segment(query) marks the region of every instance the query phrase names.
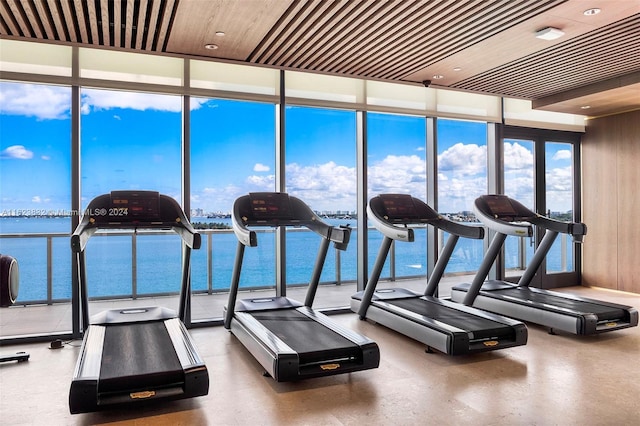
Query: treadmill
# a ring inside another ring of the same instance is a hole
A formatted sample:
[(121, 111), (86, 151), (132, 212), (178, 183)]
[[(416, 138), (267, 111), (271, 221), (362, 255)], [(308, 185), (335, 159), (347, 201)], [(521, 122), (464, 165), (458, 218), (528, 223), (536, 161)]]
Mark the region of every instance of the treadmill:
[[(286, 193), (270, 192), (258, 192), (239, 197), (234, 203), (232, 217), (233, 229), (238, 240), (237, 249), (228, 303), (224, 311), (224, 326), (231, 331), (252, 354), (270, 376), (277, 381), (281, 382), (353, 372), (378, 367), (380, 358), (378, 345), (371, 340), (334, 322), (325, 315), (311, 308), (331, 241), (337, 249), (346, 250), (352, 228), (332, 226), (322, 221), (303, 201)], [(248, 227), (269, 227), (278, 228), (287, 226), (304, 227), (320, 235), (321, 241), (304, 304), (286, 297), (263, 297), (237, 300), (245, 247), (254, 247), (258, 244), (256, 232)]]
[[(208, 371), (183, 323), (190, 300), (190, 250), (200, 248), (201, 239), (176, 201), (168, 196), (152, 191), (113, 191), (92, 199), (71, 238), (71, 247), (78, 260), (77, 285), (73, 292), (80, 302), (80, 319), (84, 337), (69, 393), (69, 406), (71, 414), (90, 412), (131, 403), (137, 404), (147, 401), (163, 401), (207, 395), (209, 384)], [(107, 310), (89, 318), (85, 255), (85, 248), (89, 239), (96, 231), (114, 229), (171, 229), (181, 236), (183, 243), (182, 281), (179, 314), (162, 307), (153, 307)]]
[[(564, 222), (551, 219), (535, 213), (517, 201), (504, 195), (483, 195), (475, 200), (474, 209), (477, 218), (486, 226), (496, 232), (494, 237), (473, 282), (455, 286), (452, 290), (452, 300), (544, 326), (553, 334), (558, 330), (578, 335), (590, 335), (622, 329), (638, 325), (638, 311), (632, 307), (541, 289), (529, 287), (531, 281), (545, 258), (558, 234), (563, 233), (571, 235), (576, 242), (581, 242), (588, 229), (583, 223)], [(545, 234), (523, 274), (517, 284), (496, 280), (485, 280), (490, 269), (502, 247), (507, 235), (514, 235), (524, 237), (533, 235), (532, 224), (545, 229)]]
[[(367, 208), (369, 220), (384, 236), (379, 252), (365, 290), (352, 295), (351, 309), (363, 319), (372, 320), (427, 345), (427, 352), (435, 350), (448, 355), (463, 355), (525, 345), (527, 341), (527, 327), (521, 322), (436, 297), (438, 285), (448, 262), (460, 237), (479, 239), (484, 238), (484, 229), (451, 221), (442, 216), (422, 201), (407, 194), (382, 194), (371, 199)], [(411, 227), (432, 225), (450, 234), (428, 281), (423, 295), (408, 289), (400, 288), (376, 289), (387, 256), (393, 241), (414, 242), (414, 232)]]

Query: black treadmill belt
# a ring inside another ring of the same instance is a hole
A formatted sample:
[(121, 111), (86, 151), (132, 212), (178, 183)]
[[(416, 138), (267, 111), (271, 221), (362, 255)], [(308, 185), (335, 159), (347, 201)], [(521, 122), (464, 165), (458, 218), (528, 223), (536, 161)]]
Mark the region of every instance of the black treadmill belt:
[(425, 316), (452, 326), (473, 333), (475, 338), (489, 338), (503, 335), (512, 332), (511, 327), (500, 323), (464, 312), (444, 305), (419, 298), (406, 299), (388, 300), (385, 302), (417, 314)]
[(163, 321), (126, 324), (115, 324), (106, 326), (100, 374), (99, 392), (116, 392), (125, 390), (146, 389), (159, 387), (183, 382), (183, 370)]
[(522, 287), (513, 288), (487, 292), (489, 294), (495, 293), (504, 296), (509, 296), (520, 300), (533, 302), (537, 304), (569, 310), (581, 314), (591, 313), (596, 314), (599, 320), (613, 320), (622, 318), (624, 315), (624, 311), (610, 306), (594, 303), (566, 298), (552, 294), (533, 291), (530, 289)]
[(293, 309), (278, 310), (257, 312), (252, 313), (253, 317), (299, 354), (301, 364), (317, 362), (348, 357), (360, 357), (360, 350), (358, 346), (338, 333), (331, 330), (320, 323)]

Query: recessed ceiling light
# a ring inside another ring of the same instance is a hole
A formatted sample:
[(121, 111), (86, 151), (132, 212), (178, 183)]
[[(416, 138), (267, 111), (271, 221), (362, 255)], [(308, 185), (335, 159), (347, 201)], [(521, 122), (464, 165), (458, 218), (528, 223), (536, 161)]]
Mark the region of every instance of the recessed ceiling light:
[(439, 74), (437, 75), (433, 75), (433, 77), (431, 78), (436, 79), (443, 79), (444, 77), (445, 76)]
[(563, 36), (564, 32), (561, 30), (557, 28), (551, 27), (547, 27), (540, 30), (536, 31), (535, 36), (540, 39), (549, 40), (554, 40)]
[(458, 72), (462, 70), (462, 68), (460, 67), (456, 67), (452, 69), (454, 70), (452, 71)]
[(590, 107), (590, 105), (585, 105), (580, 107), (582, 109), (589, 109)]
[(221, 31), (216, 31), (215, 34), (217, 36), (221, 36), (219, 37), (225, 36), (225, 32)]
[(219, 46), (215, 44), (205, 44), (204, 48), (210, 50), (214, 50), (218, 49)]
[(597, 8), (591, 8), (586, 10), (582, 13), (586, 16), (592, 16), (597, 14), (601, 12), (601, 9)]

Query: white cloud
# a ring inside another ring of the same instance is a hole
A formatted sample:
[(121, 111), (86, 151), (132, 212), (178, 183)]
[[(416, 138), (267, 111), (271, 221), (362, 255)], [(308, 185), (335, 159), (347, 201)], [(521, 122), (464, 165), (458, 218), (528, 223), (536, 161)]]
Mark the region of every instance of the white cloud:
[(231, 184), (223, 187), (205, 187), (198, 193), (193, 193), (191, 199), (193, 201), (199, 203), (196, 205), (192, 203), (192, 207), (196, 208), (201, 207), (206, 211), (215, 212), (230, 212), (232, 208), (234, 201), (239, 197), (246, 194), (251, 191), (273, 191), (274, 185), (272, 183), (270, 187), (262, 188), (253, 187), (250, 189), (246, 187)]
[[(182, 96), (177, 96), (123, 91), (90, 89), (82, 89), (81, 111), (84, 115), (93, 110), (106, 110), (114, 108), (124, 108), (143, 111), (148, 110), (175, 112), (182, 112)], [(192, 97), (190, 100), (190, 107), (192, 111), (198, 109), (210, 100), (203, 98), (196, 98)], [(120, 120), (120, 116), (114, 114), (114, 118)]]
[(266, 165), (260, 163), (256, 163), (254, 166), (253, 171), (258, 172), (268, 172), (270, 169), (270, 167)]
[(546, 187), (547, 207), (552, 211), (564, 212), (567, 211), (572, 210), (573, 188), (573, 170), (571, 165), (566, 167), (549, 169), (545, 175), (547, 188)]
[(505, 174), (505, 194), (514, 199), (519, 201), (529, 208), (533, 208), (533, 200), (534, 196), (533, 191), (533, 170), (524, 173), (520, 171), (518, 172)]
[(209, 102), (208, 107), (212, 108), (216, 108), (219, 106), (216, 104), (212, 103), (210, 99), (192, 97), (190, 99), (190, 109), (192, 110), (196, 110), (198, 109), (205, 104)]
[(485, 173), (486, 169), (486, 147), (473, 144), (469, 144), (457, 143), (438, 156), (438, 166), (439, 170), (444, 172), (449, 171), (455, 171), (456, 176), (465, 175), (470, 176)]
[(42, 154), (41, 159), (47, 161), (51, 159), (51, 157), (47, 155), (43, 155)]
[(339, 165), (332, 161), (323, 164), (310, 166), (302, 166), (296, 163), (287, 164), (287, 177), (286, 186), (289, 193), (302, 199), (314, 209), (319, 210), (354, 210), (356, 202), (356, 175), (355, 168)]
[(439, 210), (443, 212), (458, 212), (472, 209), (473, 202), (477, 196), (486, 193), (487, 187), (486, 168), (487, 170), (486, 147), (475, 144), (468, 144), (458, 143), (441, 153), (438, 157), (438, 180)]
[(424, 160), (415, 155), (405, 156), (388, 155), (381, 161), (370, 165), (368, 171), (369, 195), (372, 196), (382, 193), (409, 193), (418, 196), (424, 192), (425, 188), (426, 165)]
[(35, 203), (40, 203), (42, 202), (41, 197), (36, 195), (37, 196), (33, 196), (31, 201)]
[(0, 158), (7, 159), (16, 159), (25, 160), (33, 158), (33, 152), (27, 149), (21, 145), (15, 145), (5, 148), (0, 154)]
[(473, 202), (478, 196), (486, 193), (487, 189), (487, 181), (485, 176), (479, 176), (475, 177), (463, 177), (465, 178), (454, 177), (438, 181), (438, 191), (440, 195), (438, 211), (445, 213), (453, 213), (461, 211), (467, 211), (472, 210)]
[(155, 94), (121, 91), (90, 89), (84, 89), (82, 92), (82, 112), (92, 109), (101, 110), (115, 108), (125, 108), (144, 111), (145, 110), (155, 110), (175, 112), (180, 112), (182, 109), (182, 98), (178, 96), (159, 95)]
[(549, 169), (546, 174), (546, 178), (547, 190), (562, 191), (571, 191), (573, 186), (572, 173), (572, 169), (571, 165), (566, 167)]
[(504, 143), (504, 164), (505, 170), (511, 170), (532, 169), (534, 164), (533, 153), (528, 149), (517, 143)]
[[(0, 113), (16, 115), (33, 116), (39, 119), (65, 119), (70, 116), (71, 102), (71, 90), (67, 87), (32, 84), (0, 83)], [(92, 109), (103, 110), (114, 108), (128, 108), (136, 110), (154, 110), (176, 112), (182, 111), (182, 98), (178, 96), (163, 95), (122, 91), (90, 89), (82, 89), (81, 113), (88, 114)], [(190, 108), (194, 111), (210, 100), (202, 98), (190, 98)], [(118, 115), (114, 115), (114, 119), (122, 119)]]
[(259, 176), (255, 175), (252, 175), (247, 177), (245, 182), (248, 184), (249, 188), (246, 192), (253, 191), (271, 191), (274, 189), (275, 177), (274, 175)]
[(71, 90), (67, 87), (40, 85), (36, 84), (0, 83), (0, 113), (4, 114), (30, 116), (40, 119), (65, 119), (69, 117), (71, 105)]
[[(317, 210), (355, 210), (356, 198), (356, 181), (355, 168), (339, 165), (333, 162), (310, 166), (303, 166), (296, 163), (287, 164), (287, 191), (292, 195), (300, 198)], [(248, 176), (243, 182), (222, 187), (208, 187), (194, 194), (191, 200), (197, 200), (198, 204), (193, 207), (201, 207), (208, 211), (230, 211), (235, 199), (252, 191), (273, 191), (275, 187), (275, 175), (261, 173)]]
[(556, 152), (552, 158), (554, 160), (565, 160), (570, 159), (572, 158), (572, 154), (570, 150), (560, 150)]

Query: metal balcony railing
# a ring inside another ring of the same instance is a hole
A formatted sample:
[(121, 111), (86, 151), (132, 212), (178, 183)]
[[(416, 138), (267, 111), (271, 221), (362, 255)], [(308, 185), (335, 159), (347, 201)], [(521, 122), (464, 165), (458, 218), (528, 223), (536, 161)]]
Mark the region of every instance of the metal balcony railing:
[[(65, 233), (17, 233), (13, 234), (0, 234), (0, 250), (9, 254), (10, 248), (5, 242), (9, 240), (33, 240), (44, 239), (46, 243), (46, 296), (36, 298), (18, 299), (18, 304), (25, 305), (62, 303), (70, 301), (71, 287), (70, 270), (68, 280), (68, 297), (54, 297), (54, 260), (66, 256), (65, 261), (70, 261), (72, 255), (70, 250), (63, 255), (54, 253), (54, 240), (61, 243), (64, 241), (68, 243), (71, 234)], [(176, 294), (172, 292), (145, 292), (141, 294), (138, 287), (139, 278), (138, 274), (139, 270), (138, 259), (139, 247), (138, 240), (140, 236), (161, 235), (174, 235), (169, 231), (111, 231), (109, 232), (96, 232), (93, 237), (104, 238), (116, 236), (126, 236), (130, 237), (131, 261), (130, 280), (131, 284), (130, 291), (124, 294), (110, 295), (94, 295), (89, 298), (93, 300), (127, 298), (135, 299), (141, 296), (148, 297)], [(205, 271), (195, 271), (192, 262), (192, 278), (195, 273), (204, 273), (206, 277), (206, 289), (194, 289), (193, 293), (203, 293), (212, 294), (228, 291), (228, 288), (214, 288), (214, 257), (213, 248), (217, 237), (233, 234), (231, 230), (198, 230), (203, 236), (203, 246), (196, 254), (201, 251), (206, 252)], [(335, 250), (335, 255), (333, 259), (334, 281), (323, 283), (339, 284), (343, 283), (341, 250)], [(242, 289), (256, 289), (273, 287), (268, 285), (246, 287)], [(21, 286), (29, 286), (28, 279), (21, 278)], [(273, 234), (273, 230), (259, 230), (255, 232), (266, 234), (269, 233)], [(306, 230), (292, 229), (286, 232), (310, 232)], [(40, 260), (40, 255), (32, 253), (29, 257)], [(230, 253), (235, 253), (235, 244), (229, 248)], [(290, 284), (290, 286), (302, 286), (307, 284)], [(31, 262), (22, 262), (26, 265)], [(19, 267), (24, 270), (24, 265)]]
[[(63, 255), (54, 252), (54, 246), (68, 244), (70, 233), (23, 233), (21, 234), (0, 234), (0, 252), (8, 252), (6, 241), (20, 239), (27, 240), (44, 239), (46, 246), (46, 293), (39, 297), (30, 297), (19, 299), (17, 303), (25, 305), (69, 302), (71, 291), (71, 272), (69, 266), (68, 276), (59, 280), (68, 281), (68, 296), (56, 297), (54, 290), (55, 259), (65, 259), (71, 264), (71, 248)], [(235, 252), (235, 239), (230, 238), (231, 230), (208, 229), (199, 231), (203, 236), (203, 247), (195, 253), (194, 257), (206, 252), (204, 266), (194, 265), (192, 257), (192, 277), (197, 276), (199, 283), (205, 275), (207, 284), (194, 287), (193, 292), (211, 294), (229, 291), (227, 286), (215, 286), (214, 247), (225, 237), (234, 242), (228, 249), (230, 253)], [(130, 271), (131, 289), (123, 294), (93, 295), (90, 300), (148, 297), (176, 294), (178, 290), (157, 292), (139, 291), (139, 241), (139, 237), (150, 235), (175, 235), (169, 231), (114, 231), (110, 232), (98, 232), (93, 236), (106, 239), (110, 236), (130, 237), (131, 262)], [(336, 249), (333, 258), (326, 258), (334, 263), (327, 268), (334, 271), (332, 280), (326, 280), (321, 284), (339, 284), (355, 281), (356, 273), (353, 277), (344, 275), (344, 253)], [(427, 274), (409, 275), (397, 273), (396, 248), (394, 243), (389, 254), (387, 279), (393, 281), (397, 279), (414, 278)], [(506, 266), (511, 270), (525, 269), (527, 244), (523, 238), (517, 245), (517, 264)], [(569, 263), (567, 256), (568, 241), (566, 235), (561, 235), (559, 252), (560, 260), (560, 269), (553, 272), (567, 271)], [(244, 287), (243, 289), (273, 288), (274, 284)], [(21, 278), (21, 287), (30, 285), (29, 280)], [(303, 229), (290, 229), (286, 232), (310, 232)], [(264, 234), (273, 234), (272, 230), (257, 230), (257, 232)], [(300, 283), (287, 286), (303, 286), (307, 283)], [(369, 227), (368, 232), (378, 232)], [(370, 255), (376, 257), (375, 249)], [(37, 254), (32, 254), (32, 257), (39, 259)], [(442, 235), (439, 239), (441, 245), (443, 240)], [(474, 271), (463, 271), (463, 273), (471, 273)]]

